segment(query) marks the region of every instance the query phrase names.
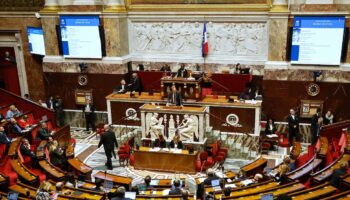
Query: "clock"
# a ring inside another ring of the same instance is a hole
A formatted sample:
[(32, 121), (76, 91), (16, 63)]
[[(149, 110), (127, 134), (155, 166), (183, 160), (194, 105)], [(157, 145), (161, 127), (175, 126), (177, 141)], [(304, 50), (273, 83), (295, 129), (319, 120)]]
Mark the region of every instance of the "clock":
[(314, 83), (310, 83), (309, 85), (308, 83), (307, 90), (307, 94), (310, 96), (317, 96), (320, 92), (320, 86), (318, 84)]
[(81, 86), (86, 86), (88, 82), (88, 78), (87, 75), (79, 75), (78, 78), (78, 84)]

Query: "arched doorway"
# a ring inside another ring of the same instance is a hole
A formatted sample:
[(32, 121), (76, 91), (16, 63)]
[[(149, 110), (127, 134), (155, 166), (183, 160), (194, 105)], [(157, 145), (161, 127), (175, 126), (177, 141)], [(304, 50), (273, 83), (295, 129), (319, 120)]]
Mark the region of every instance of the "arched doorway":
[(0, 47), (0, 88), (7, 90), (14, 93), (18, 95), (21, 95), (20, 87), (19, 82), (18, 75), (15, 52), (13, 47)]

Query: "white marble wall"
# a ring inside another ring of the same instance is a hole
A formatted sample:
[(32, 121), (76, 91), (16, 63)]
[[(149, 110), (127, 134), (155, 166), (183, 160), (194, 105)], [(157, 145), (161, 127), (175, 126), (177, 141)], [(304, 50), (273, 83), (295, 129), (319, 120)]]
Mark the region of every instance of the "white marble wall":
[[(129, 27), (129, 44), (132, 56), (134, 60), (163, 61), (170, 61), (182, 59), (184, 60), (202, 60), (202, 55), (201, 51), (203, 28), (203, 21), (175, 21), (171, 22), (167, 21), (134, 21), (130, 20)], [(207, 60), (218, 63), (222, 62), (243, 61), (250, 61), (265, 62), (267, 59), (267, 21), (251, 21), (247, 22), (241, 21), (207, 21), (207, 29), (209, 45), (209, 52)]]

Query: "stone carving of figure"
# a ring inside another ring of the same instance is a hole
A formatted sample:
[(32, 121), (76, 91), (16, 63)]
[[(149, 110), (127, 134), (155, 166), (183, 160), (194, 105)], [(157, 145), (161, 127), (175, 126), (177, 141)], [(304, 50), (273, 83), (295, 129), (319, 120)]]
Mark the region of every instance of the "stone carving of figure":
[(162, 124), (163, 120), (163, 118), (158, 119), (158, 113), (154, 113), (152, 117), (151, 116), (149, 124), (150, 130), (151, 138), (155, 138), (154, 139), (158, 138), (159, 133), (164, 135), (164, 125)]
[(183, 141), (188, 141), (186, 140), (193, 141), (193, 136), (196, 136), (197, 138), (196, 131), (197, 127), (196, 126), (195, 120), (190, 117), (186, 114), (181, 124), (178, 128), (180, 135), (180, 136)]

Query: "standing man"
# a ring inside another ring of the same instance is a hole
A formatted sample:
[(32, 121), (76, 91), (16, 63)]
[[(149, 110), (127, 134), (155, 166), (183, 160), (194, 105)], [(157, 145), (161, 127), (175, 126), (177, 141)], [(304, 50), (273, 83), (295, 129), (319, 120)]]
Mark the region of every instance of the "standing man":
[(316, 144), (318, 138), (319, 128), (320, 128), (319, 125), (319, 119), (321, 116), (321, 112), (320, 108), (317, 108), (317, 109), (316, 113), (312, 116), (311, 121), (311, 144), (314, 145)]
[(107, 162), (105, 164), (109, 170), (112, 170), (113, 168), (111, 159), (114, 151), (114, 147), (117, 147), (118, 149), (118, 144), (116, 139), (115, 134), (111, 129), (112, 128), (108, 125), (104, 125), (105, 133), (102, 135), (99, 143), (98, 146), (99, 148), (102, 144), (104, 147), (105, 154), (107, 158)]
[(182, 97), (180, 92), (178, 91), (177, 90), (175, 85), (173, 85), (171, 89), (173, 90), (168, 94), (168, 104), (172, 104), (178, 106), (182, 106)]
[(295, 115), (295, 111), (294, 109), (290, 109), (290, 114), (287, 118), (289, 131), (289, 145), (292, 146), (293, 144), (293, 139), (297, 139), (298, 129), (299, 131), (299, 120), (298, 116)]
[(180, 64), (180, 67), (177, 72), (177, 77), (187, 78), (188, 76), (187, 69), (186, 71), (185, 66), (182, 62), (182, 64)]
[(92, 100), (88, 99), (86, 100), (86, 104), (83, 109), (83, 113), (85, 114), (86, 124), (86, 131), (89, 131), (89, 127), (91, 126), (93, 132), (95, 132), (95, 108), (91, 102), (91, 101)]
[(56, 109), (55, 108), (55, 101), (53, 97), (54, 96), (50, 96), (46, 103), (47, 107), (48, 108), (52, 110)]
[(132, 79), (129, 85), (128, 84), (130, 91), (131, 93), (132, 91), (132, 93), (136, 91), (137, 93), (138, 91), (140, 96), (141, 95), (142, 89), (142, 85), (141, 81), (137, 75), (137, 73), (133, 73), (132, 75)]
[(60, 96), (56, 96), (55, 106), (54, 107), (56, 113), (57, 123), (58, 121), (57, 125), (59, 126), (63, 126), (64, 124), (64, 116), (63, 105), (63, 101), (61, 97)]

